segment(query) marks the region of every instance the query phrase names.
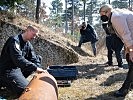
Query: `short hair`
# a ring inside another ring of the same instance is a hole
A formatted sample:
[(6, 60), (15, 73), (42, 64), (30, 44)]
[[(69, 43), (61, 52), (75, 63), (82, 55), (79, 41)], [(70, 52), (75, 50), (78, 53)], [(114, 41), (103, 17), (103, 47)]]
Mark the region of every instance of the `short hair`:
[(86, 26), (86, 22), (81, 22), (83, 23), (81, 24)]
[(38, 33), (38, 29), (35, 27), (31, 25), (30, 25), (26, 27), (28, 28), (26, 29), (29, 29), (37, 33)]
[(110, 8), (111, 11), (113, 9), (112, 6), (113, 5), (107, 4), (106, 4), (102, 6), (101, 7), (99, 11), (99, 14), (102, 10), (103, 11), (107, 12)]

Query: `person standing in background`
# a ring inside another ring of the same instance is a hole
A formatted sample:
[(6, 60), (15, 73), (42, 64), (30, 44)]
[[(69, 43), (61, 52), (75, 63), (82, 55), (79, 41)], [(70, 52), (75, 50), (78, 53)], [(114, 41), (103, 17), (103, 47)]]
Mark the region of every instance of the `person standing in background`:
[(101, 18), (101, 19), (103, 22), (110, 21), (113, 27), (116, 32), (115, 32), (123, 42), (125, 47), (126, 60), (127, 60), (129, 68), (126, 78), (120, 89), (114, 93), (114, 96), (119, 97), (121, 97), (126, 96), (126, 95), (129, 91), (133, 82), (133, 12), (130, 11), (126, 9), (113, 9), (111, 5), (107, 4), (106, 4), (102, 6), (101, 7), (99, 11)]
[(94, 28), (89, 24), (86, 25), (86, 23), (84, 21), (81, 26), (80, 33), (81, 35), (80, 40), (78, 46), (79, 47), (81, 47), (82, 43), (91, 42), (92, 52), (93, 50), (93, 55), (96, 56), (97, 54), (97, 50), (96, 43), (98, 40), (98, 36)]

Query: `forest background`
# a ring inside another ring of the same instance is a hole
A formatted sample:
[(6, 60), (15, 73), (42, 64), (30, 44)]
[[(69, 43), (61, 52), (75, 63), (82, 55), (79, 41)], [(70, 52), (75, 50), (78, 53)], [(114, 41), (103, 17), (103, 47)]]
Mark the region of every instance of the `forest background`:
[[(79, 32), (79, 25), (84, 21), (89, 23), (94, 26), (100, 37), (101, 38), (103, 38), (105, 36), (103, 30), (101, 26), (101, 22), (99, 16), (99, 10), (100, 6), (107, 3), (111, 4), (114, 8), (124, 8), (132, 10), (132, 0), (99, 0), (63, 0), (56, 0), (46, 1), (51, 3), (49, 3), (49, 6), (46, 4), (45, 4), (44, 0), (1, 0), (0, 3), (0, 9), (2, 10), (9, 11), (11, 16), (13, 16), (20, 15), (29, 19), (37, 23), (40, 23), (52, 29), (55, 33), (58, 32), (69, 35), (74, 40), (78, 40), (80, 35)], [(49, 14), (47, 13), (48, 11), (49, 13)]]

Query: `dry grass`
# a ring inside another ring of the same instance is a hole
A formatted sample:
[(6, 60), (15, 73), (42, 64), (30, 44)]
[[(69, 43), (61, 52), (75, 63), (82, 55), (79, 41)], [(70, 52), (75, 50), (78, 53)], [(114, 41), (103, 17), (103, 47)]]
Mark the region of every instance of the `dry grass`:
[[(78, 67), (79, 74), (78, 79), (73, 81), (71, 85), (71, 87), (59, 87), (59, 100), (122, 100), (125, 98), (115, 98), (113, 95), (113, 94), (116, 90), (120, 88), (125, 78), (127, 71), (127, 69), (120, 69), (116, 66), (106, 66), (103, 64), (106, 60), (106, 57), (105, 57), (98, 55), (99, 56), (95, 58), (93, 57), (83, 58), (83, 59), (81, 58), (84, 63), (84, 64), (80, 62), (76, 64), (73, 64), (78, 66), (77, 69)], [(93, 61), (93, 65), (92, 63)]]

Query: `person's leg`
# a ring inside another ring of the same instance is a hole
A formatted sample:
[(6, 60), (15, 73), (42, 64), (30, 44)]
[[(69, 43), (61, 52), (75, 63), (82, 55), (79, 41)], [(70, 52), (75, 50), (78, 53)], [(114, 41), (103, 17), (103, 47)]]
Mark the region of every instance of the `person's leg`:
[(122, 67), (123, 64), (122, 59), (122, 49), (124, 44), (123, 43), (120, 38), (118, 38), (115, 34), (114, 37), (113, 36), (114, 40), (114, 41), (113, 45), (116, 57), (118, 63), (118, 67)]
[(111, 36), (107, 36), (106, 39), (107, 54), (108, 62), (107, 63), (109, 66), (113, 64), (112, 59), (112, 55), (113, 53), (111, 39), (112, 41)]
[(126, 57), (127, 63), (128, 61), (129, 70), (127, 74), (126, 80), (124, 82), (122, 86), (114, 95), (118, 97), (123, 96), (125, 96), (128, 92), (132, 83), (133, 83), (133, 77), (132, 79), (133, 75), (133, 61), (132, 63), (129, 59), (129, 54), (127, 54)]
[(83, 42), (83, 37), (81, 35), (79, 42), (78, 47), (82, 47), (81, 46)]
[(115, 53), (118, 64), (118, 67), (123, 67), (122, 55), (121, 50), (123, 49), (119, 50), (120, 49), (116, 50), (115, 49)]
[(91, 46), (93, 51), (93, 53), (95, 57), (97, 53), (96, 42), (92, 43), (91, 42)]
[(26, 79), (23, 75), (20, 68), (16, 69), (12, 69), (10, 72), (9, 70), (7, 71), (6, 72), (5, 76), (4, 74), (2, 78), (4, 83), (6, 84), (4, 85), (8, 88), (7, 89), (11, 91), (14, 96), (14, 98), (18, 98), (22, 93), (27, 85), (29, 84), (28, 80), (26, 80)]
[(108, 52), (107, 56), (108, 60), (107, 64), (110, 66), (113, 65), (112, 59), (113, 61), (112, 57), (113, 51), (111, 48), (108, 48)]

